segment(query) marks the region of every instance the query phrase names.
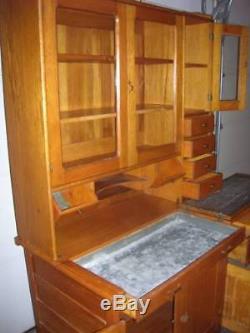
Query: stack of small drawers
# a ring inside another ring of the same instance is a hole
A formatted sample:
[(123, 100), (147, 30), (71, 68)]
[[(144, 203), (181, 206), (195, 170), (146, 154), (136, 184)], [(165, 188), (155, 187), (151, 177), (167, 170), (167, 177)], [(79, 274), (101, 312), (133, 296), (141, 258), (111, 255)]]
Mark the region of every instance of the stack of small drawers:
[(185, 174), (185, 180), (183, 184), (183, 189), (182, 191), (183, 197), (197, 200), (206, 198), (212, 193), (221, 189), (223, 182), (222, 175), (215, 172), (216, 166), (215, 146), (214, 125), (214, 117), (213, 113), (203, 112), (186, 115), (184, 122), (184, 142), (183, 151)]

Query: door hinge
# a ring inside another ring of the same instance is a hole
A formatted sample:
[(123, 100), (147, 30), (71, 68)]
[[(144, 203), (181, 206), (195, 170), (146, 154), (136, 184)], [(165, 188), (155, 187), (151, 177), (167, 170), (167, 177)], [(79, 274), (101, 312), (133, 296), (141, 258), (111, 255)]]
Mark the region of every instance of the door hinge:
[(209, 40), (214, 41), (214, 36), (215, 38), (214, 32), (210, 32), (209, 35)]
[(209, 93), (208, 96), (208, 101), (211, 102), (212, 102), (213, 98), (213, 97), (212, 93)]

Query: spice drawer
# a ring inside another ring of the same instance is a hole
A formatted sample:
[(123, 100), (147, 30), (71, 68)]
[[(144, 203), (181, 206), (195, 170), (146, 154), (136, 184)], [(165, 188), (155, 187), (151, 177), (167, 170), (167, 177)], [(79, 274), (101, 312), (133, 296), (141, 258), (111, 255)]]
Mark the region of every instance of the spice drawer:
[(203, 155), (196, 158), (185, 160), (184, 161), (185, 177), (189, 179), (194, 179), (202, 176), (209, 172), (214, 171), (216, 168), (216, 158), (214, 154), (209, 154), (207, 155)]
[(215, 136), (213, 135), (204, 135), (206, 136), (202, 136), (195, 138), (186, 139), (184, 140), (183, 153), (184, 158), (191, 158), (206, 154), (211, 153), (215, 150)]
[(197, 115), (192, 115), (185, 117), (184, 124), (184, 136), (187, 137), (197, 136), (200, 135), (213, 132), (214, 130), (214, 118), (213, 114), (201, 114)]
[(183, 182), (183, 186), (182, 193), (183, 197), (192, 199), (197, 200), (206, 198), (208, 195), (221, 189), (223, 182), (222, 176), (221, 174), (213, 173), (209, 173), (204, 176), (200, 177), (195, 180), (187, 180)]

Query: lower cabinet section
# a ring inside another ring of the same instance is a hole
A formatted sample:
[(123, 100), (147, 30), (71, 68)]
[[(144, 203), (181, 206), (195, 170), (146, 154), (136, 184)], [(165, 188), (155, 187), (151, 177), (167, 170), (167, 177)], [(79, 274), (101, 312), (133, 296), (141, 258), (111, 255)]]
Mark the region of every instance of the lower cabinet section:
[(223, 304), (225, 285), (225, 279), (227, 260), (222, 258), (216, 265), (211, 265), (211, 267), (207, 267), (194, 273), (193, 277), (183, 285), (181, 291), (176, 294), (175, 303), (175, 333), (203, 333), (214, 332), (212, 333), (220, 332), (221, 317), (223, 308)]
[(250, 269), (248, 269), (231, 264), (228, 265), (227, 274), (226, 289), (224, 309), (223, 318), (223, 326), (234, 332), (241, 333), (250, 333)]
[(96, 332), (103, 333), (207, 333), (215, 333), (220, 331), (220, 323), (223, 305), (225, 279), (227, 259), (225, 255), (215, 258), (215, 253), (205, 262), (196, 267), (191, 275), (181, 283), (180, 288), (171, 291), (168, 301), (148, 315), (138, 320), (133, 319), (123, 312), (114, 310), (106, 311), (101, 310), (100, 305), (101, 300), (107, 293), (112, 292), (110, 285), (106, 290), (98, 289), (98, 278), (95, 286), (91, 286), (92, 282), (80, 274), (80, 271), (74, 272), (70, 270), (69, 266), (60, 263), (48, 262), (40, 258), (26, 253), (27, 263), (38, 330), (41, 333), (92, 333)]

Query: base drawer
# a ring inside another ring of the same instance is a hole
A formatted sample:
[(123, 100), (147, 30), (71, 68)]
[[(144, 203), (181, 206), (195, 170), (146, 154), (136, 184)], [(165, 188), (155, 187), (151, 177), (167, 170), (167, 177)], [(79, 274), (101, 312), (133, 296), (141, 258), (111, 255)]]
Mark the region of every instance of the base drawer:
[(207, 135), (198, 137), (194, 138), (186, 139), (184, 141), (183, 152), (183, 156), (186, 158), (191, 158), (196, 157), (200, 155), (208, 154), (214, 152), (215, 148), (215, 139), (214, 135)]
[(206, 175), (196, 179), (197, 180), (187, 180), (183, 182), (183, 186), (182, 193), (183, 197), (192, 199), (196, 200), (203, 199), (210, 195), (210, 194), (219, 190), (222, 188), (223, 181), (222, 176), (221, 174), (214, 173), (210, 173)]
[(184, 124), (184, 136), (187, 137), (195, 136), (213, 132), (214, 130), (214, 118), (213, 114), (212, 114), (204, 113), (206, 114), (192, 115), (185, 117)]
[(216, 169), (216, 158), (214, 154), (209, 154), (207, 155), (203, 155), (196, 158), (190, 159), (184, 161), (185, 177), (189, 179), (194, 179), (202, 176)]

